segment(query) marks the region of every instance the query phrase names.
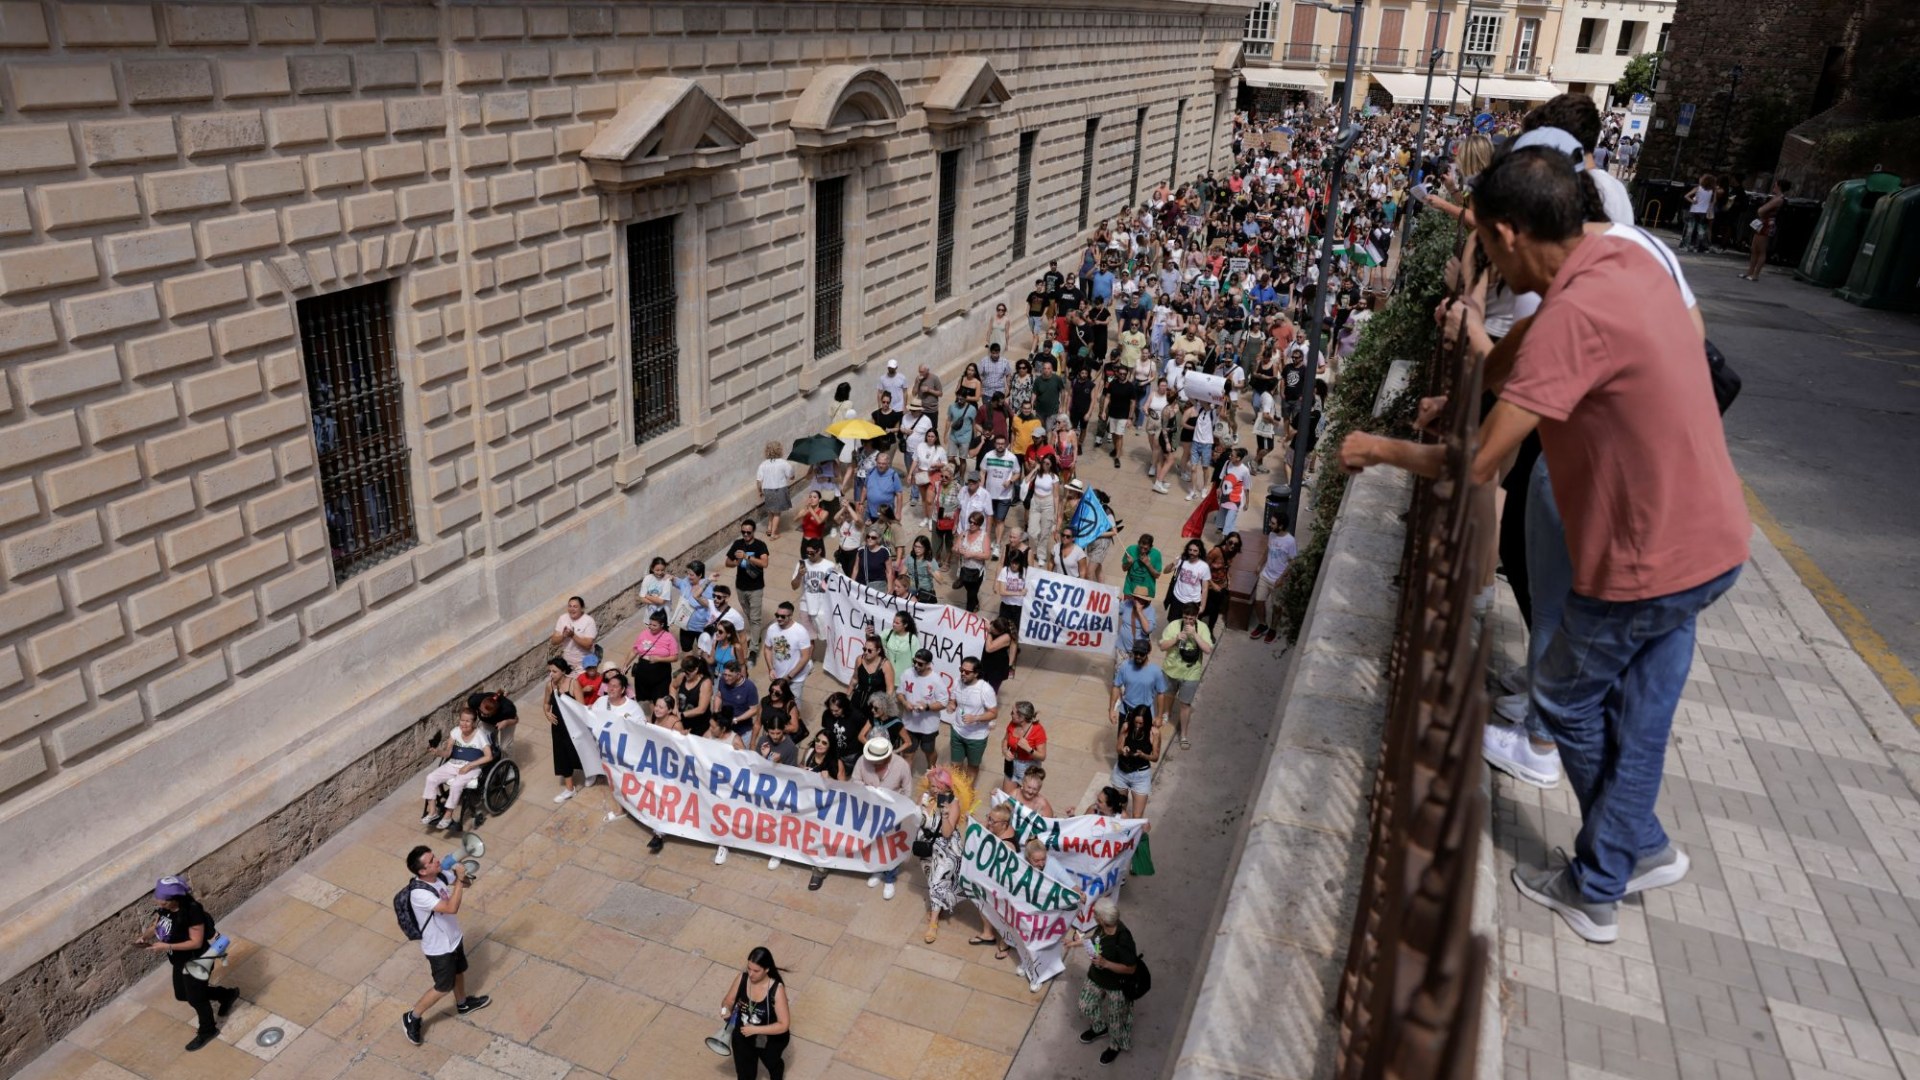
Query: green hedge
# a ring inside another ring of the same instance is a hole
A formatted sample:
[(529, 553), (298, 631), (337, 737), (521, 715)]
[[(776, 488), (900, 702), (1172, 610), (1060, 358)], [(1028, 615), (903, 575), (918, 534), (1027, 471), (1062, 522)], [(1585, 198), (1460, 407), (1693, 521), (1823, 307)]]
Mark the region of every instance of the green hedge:
[[(1385, 308), (1375, 313), (1362, 332), (1354, 354), (1344, 362), (1327, 406), (1327, 428), (1318, 445), (1309, 540), (1281, 583), (1278, 618), (1289, 640), (1296, 640), (1314, 589), (1319, 569), (1348, 478), (1337, 462), (1338, 445), (1349, 431), (1360, 430), (1405, 436), (1411, 433), (1421, 388), (1439, 336), (1433, 313), (1444, 293), (1444, 266), (1455, 250), (1459, 231), (1456, 221), (1438, 212), (1422, 212), (1413, 223), (1411, 241), (1403, 255), (1404, 280)], [(1380, 417), (1373, 416), (1374, 406), (1392, 361), (1401, 359), (1414, 361), (1410, 392), (1399, 394)]]

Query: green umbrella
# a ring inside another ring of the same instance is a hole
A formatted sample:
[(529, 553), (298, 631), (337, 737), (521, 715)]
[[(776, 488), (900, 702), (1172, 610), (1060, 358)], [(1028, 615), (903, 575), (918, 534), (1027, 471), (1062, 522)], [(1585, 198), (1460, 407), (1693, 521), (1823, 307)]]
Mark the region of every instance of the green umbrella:
[(810, 466), (837, 459), (842, 451), (842, 444), (839, 439), (829, 435), (812, 435), (796, 440), (787, 460)]

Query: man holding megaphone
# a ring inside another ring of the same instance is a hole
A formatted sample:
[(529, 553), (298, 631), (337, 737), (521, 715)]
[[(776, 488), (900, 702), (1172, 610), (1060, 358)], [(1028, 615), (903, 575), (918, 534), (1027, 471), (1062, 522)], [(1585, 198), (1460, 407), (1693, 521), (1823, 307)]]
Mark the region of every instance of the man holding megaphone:
[(433, 985), (403, 1018), (403, 1029), (408, 1040), (416, 1045), (422, 1044), (423, 1014), (451, 990), (458, 1014), (465, 1015), (490, 1005), (489, 996), (467, 996), (465, 982), (468, 964), (457, 916), (466, 890), (471, 882), (471, 869), (454, 854), (441, 861), (427, 845), (413, 847), (406, 860), (413, 877), (396, 901), (396, 911), (403, 934), (419, 941), (432, 971)]

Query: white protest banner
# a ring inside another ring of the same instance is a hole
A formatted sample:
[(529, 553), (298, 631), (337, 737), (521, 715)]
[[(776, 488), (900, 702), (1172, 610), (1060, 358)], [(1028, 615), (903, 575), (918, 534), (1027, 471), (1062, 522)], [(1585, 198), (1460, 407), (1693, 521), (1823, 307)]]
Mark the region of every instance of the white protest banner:
[(1019, 628), (1019, 640), (1024, 645), (1101, 653), (1109, 652), (1117, 647), (1117, 622), (1120, 606), (1119, 589), (1037, 569), (1027, 571), (1029, 594)]
[(1146, 820), (1092, 815), (1057, 818), (1043, 817), (1020, 804), (998, 789), (992, 793), (992, 806), (1007, 804), (1012, 812), (1017, 845), (1024, 845), (1029, 838), (1043, 839), (1049, 849), (1049, 867), (1075, 882), (1084, 899), (1073, 924), (1084, 933), (1093, 927), (1092, 904), (1101, 896), (1116, 893), (1129, 871), (1133, 854), (1146, 827)]
[(934, 670), (943, 674), (951, 686), (958, 685), (958, 664), (964, 656), (980, 657), (985, 647), (987, 619), (951, 605), (920, 603), (909, 597), (897, 597), (837, 573), (828, 575), (822, 583), (828, 611), (823, 632), (827, 640), (825, 671), (843, 684), (849, 684), (868, 629), (878, 634), (889, 630), (894, 613), (907, 610), (915, 620), (920, 646), (932, 652)]
[(1064, 942), (1074, 917), (1083, 904), (1082, 894), (1059, 879), (1050, 858), (1047, 872), (1032, 866), (1015, 846), (999, 840), (980, 823), (968, 818), (962, 840), (960, 896), (972, 901), (989, 924), (1016, 950), (1022, 974), (1035, 986), (1064, 971)]
[(1221, 376), (1195, 371), (1188, 371), (1185, 376), (1180, 388), (1182, 394), (1190, 401), (1217, 404), (1225, 401), (1225, 379)]
[(592, 711), (563, 696), (558, 702), (569, 733), (583, 762), (598, 762), (618, 802), (632, 816), (658, 833), (743, 849), (808, 865), (872, 873), (898, 866), (908, 856), (921, 819), (916, 804), (901, 795), (860, 784), (830, 780), (808, 770), (778, 764), (712, 739), (695, 737), (648, 723)]
[(1232, 257), (1227, 262), (1228, 274), (1245, 276), (1250, 266), (1250, 260), (1245, 257)]

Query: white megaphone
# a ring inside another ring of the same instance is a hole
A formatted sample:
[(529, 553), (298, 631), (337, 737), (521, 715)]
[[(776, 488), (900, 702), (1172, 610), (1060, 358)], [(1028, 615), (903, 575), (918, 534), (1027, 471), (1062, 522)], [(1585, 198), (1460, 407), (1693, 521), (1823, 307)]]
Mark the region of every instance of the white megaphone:
[(731, 1057), (731, 1036), (739, 1021), (738, 1009), (730, 1011), (726, 1020), (718, 1031), (704, 1040), (706, 1047), (711, 1051), (722, 1057)]
[(465, 832), (460, 841), (464, 856), (458, 860), (459, 864), (465, 871), (469, 880), (477, 880), (480, 866), (480, 858), (484, 855), (485, 846), (481, 837), (476, 832)]

